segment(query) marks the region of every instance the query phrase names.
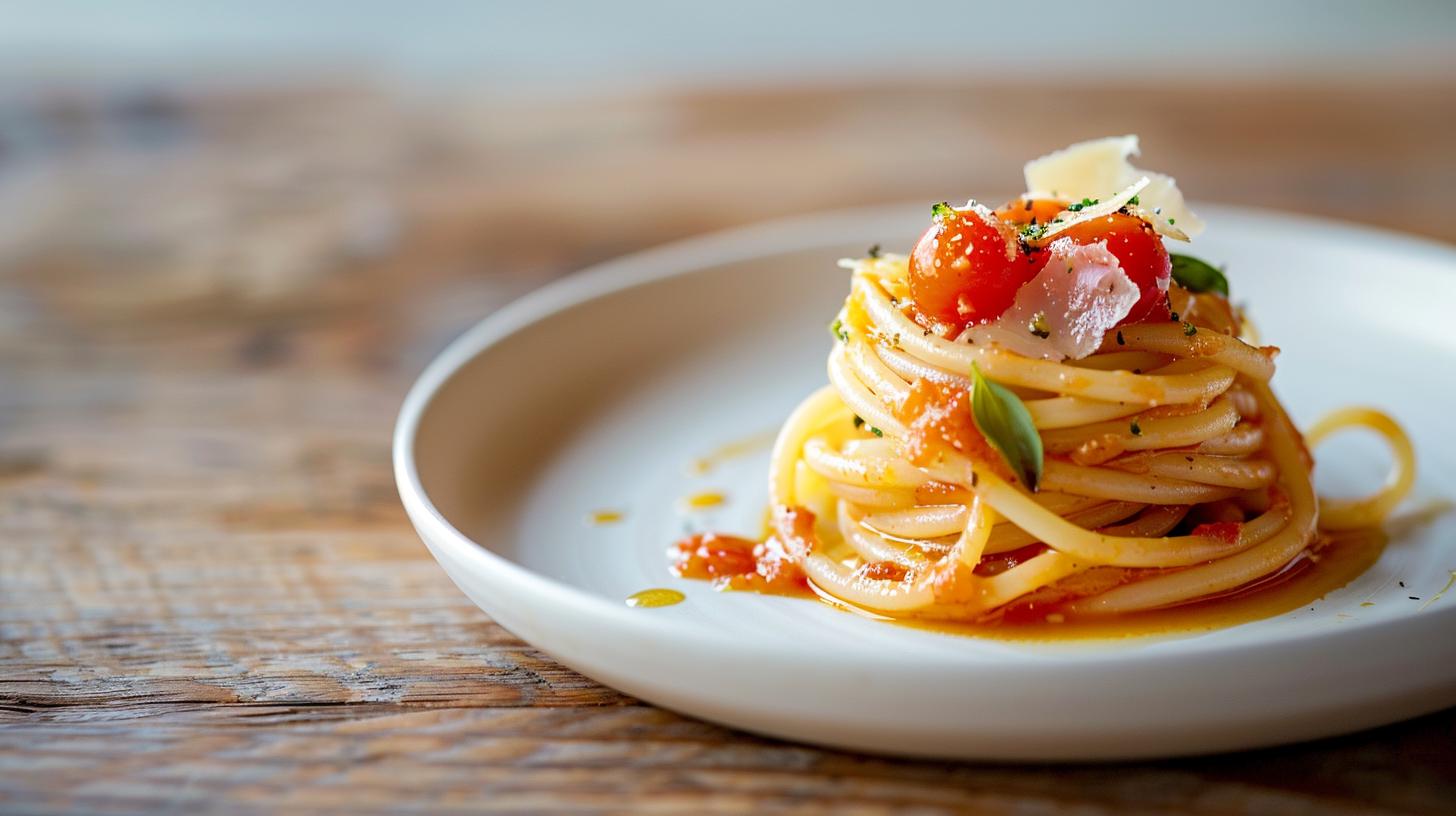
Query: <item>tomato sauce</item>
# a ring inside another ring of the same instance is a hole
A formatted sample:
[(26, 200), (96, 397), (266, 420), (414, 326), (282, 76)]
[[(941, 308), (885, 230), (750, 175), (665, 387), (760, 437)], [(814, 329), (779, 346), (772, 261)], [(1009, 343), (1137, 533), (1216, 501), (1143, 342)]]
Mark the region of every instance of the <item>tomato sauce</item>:
[(718, 588), (755, 591), (766, 594), (791, 595), (809, 595), (808, 581), (801, 568), (789, 556), (789, 551), (777, 534), (761, 541), (735, 536), (709, 532), (692, 535), (674, 544), (669, 553), (673, 558), (672, 570), (681, 577), (712, 581)]
[[(708, 532), (688, 537), (674, 546), (674, 572), (682, 577), (711, 580), (721, 588), (820, 599), (829, 605), (900, 625), (952, 634), (1010, 640), (1118, 639), (1126, 637), (1189, 634), (1255, 621), (1303, 608), (1361, 575), (1379, 558), (1387, 539), (1381, 530), (1373, 529), (1321, 535), (1306, 552), (1277, 572), (1245, 586), (1170, 608), (1118, 615), (1078, 616), (1069, 609), (1069, 603), (1162, 572), (1155, 568), (1097, 567), (1047, 586), (1005, 605), (984, 619), (965, 623), (889, 617), (872, 611), (859, 609), (817, 590), (796, 566), (783, 562), (783, 544), (773, 535), (766, 542)], [(973, 572), (980, 577), (992, 577), (1048, 550), (1040, 543), (985, 557)], [(890, 580), (904, 579), (906, 570), (896, 563), (872, 562), (857, 569), (863, 577)], [(1215, 535), (1237, 535), (1237, 523), (1221, 522), (1205, 525)]]
[(949, 384), (934, 382), (924, 378), (915, 378), (908, 394), (896, 411), (897, 417), (907, 425), (908, 433), (905, 442), (905, 456), (911, 463), (922, 466), (933, 463), (941, 450), (946, 447), (966, 455), (978, 464), (990, 468), (1004, 479), (1015, 480), (1000, 456), (976, 427), (971, 408), (971, 394), (965, 389)]
[(1199, 524), (1192, 529), (1190, 534), (1194, 536), (1202, 536), (1216, 539), (1230, 545), (1236, 544), (1242, 530), (1242, 523), (1230, 521)]

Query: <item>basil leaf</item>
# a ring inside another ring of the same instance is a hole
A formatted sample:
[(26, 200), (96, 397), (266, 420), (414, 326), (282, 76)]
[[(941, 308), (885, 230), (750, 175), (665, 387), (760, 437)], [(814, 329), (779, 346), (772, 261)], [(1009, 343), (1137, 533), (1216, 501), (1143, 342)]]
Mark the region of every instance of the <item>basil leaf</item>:
[(973, 363), (972, 368), (972, 412), (976, 427), (987, 440), (1001, 455), (1009, 467), (1029, 489), (1035, 491), (1042, 475), (1044, 454), (1041, 438), (1026, 407), (1020, 399), (1008, 389), (985, 378)]
[(1228, 297), (1229, 289), (1227, 279), (1219, 269), (1201, 260), (1186, 255), (1170, 254), (1173, 280), (1189, 291), (1196, 292), (1216, 291)]

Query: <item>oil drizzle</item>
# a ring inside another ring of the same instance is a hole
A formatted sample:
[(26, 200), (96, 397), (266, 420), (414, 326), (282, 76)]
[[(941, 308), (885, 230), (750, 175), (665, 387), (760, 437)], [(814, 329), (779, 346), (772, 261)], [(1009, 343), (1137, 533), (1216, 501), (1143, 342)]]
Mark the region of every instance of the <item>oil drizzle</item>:
[(725, 503), (726, 497), (722, 492), (704, 491), (683, 498), (680, 502), (681, 507), (687, 512), (691, 512), (719, 506)]
[(1451, 589), (1456, 583), (1456, 570), (1450, 570), (1448, 582), (1436, 593), (1422, 605), (1418, 611), (1423, 611), (1433, 603), (1443, 597), (1445, 593)]
[(635, 593), (627, 597), (625, 601), (627, 606), (635, 608), (654, 608), (675, 605), (686, 599), (683, 593), (676, 590), (664, 588), (650, 588)]
[(762, 449), (767, 449), (772, 445), (777, 435), (777, 430), (763, 432), (722, 445), (705, 456), (695, 459), (689, 463), (688, 470), (691, 475), (700, 476), (709, 473), (718, 465), (725, 461), (747, 455)]

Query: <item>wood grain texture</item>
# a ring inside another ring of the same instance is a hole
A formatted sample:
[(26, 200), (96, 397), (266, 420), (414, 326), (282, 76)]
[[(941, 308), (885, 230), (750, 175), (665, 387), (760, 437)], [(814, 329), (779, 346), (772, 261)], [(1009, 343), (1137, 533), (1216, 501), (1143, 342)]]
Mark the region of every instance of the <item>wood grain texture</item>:
[(1281, 85), (1052, 89), (978, 85), (723, 89), (526, 104), (468, 96), (429, 104), (346, 87), (263, 92), (172, 93), (31, 100), (0, 119), (61, 134), (41, 149), (0, 154), (6, 237), (0, 248), (0, 812), (29, 813), (536, 811), (662, 813), (1449, 813), (1456, 801), (1456, 711), (1331, 741), (1245, 754), (1156, 763), (1053, 767), (895, 761), (758, 739), (646, 706), (568, 671), (489, 621), (450, 584), (409, 529), (394, 491), (388, 453), (391, 421), (411, 377), (450, 337), (509, 299), (572, 268), (670, 238), (784, 213), (894, 199), (934, 200), (1015, 189), (1021, 160), (1072, 139), (1112, 132), (1141, 132), (1149, 165), (1172, 170), (1195, 197), (1313, 211), (1456, 239), (1445, 201), (1456, 180), (1450, 146), (1456, 85), (1437, 77), (1400, 88)]

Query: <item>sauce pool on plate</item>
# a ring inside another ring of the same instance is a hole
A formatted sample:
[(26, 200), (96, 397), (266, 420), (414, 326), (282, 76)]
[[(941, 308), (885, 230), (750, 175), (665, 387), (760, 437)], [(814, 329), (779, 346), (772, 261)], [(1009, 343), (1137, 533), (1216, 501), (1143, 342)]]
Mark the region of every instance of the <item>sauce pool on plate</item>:
[(1387, 537), (1378, 528), (1325, 534), (1321, 544), (1274, 575), (1229, 592), (1170, 607), (1127, 614), (1096, 616), (1070, 614), (1063, 603), (1010, 605), (999, 614), (978, 622), (960, 623), (909, 617), (895, 618), (855, 607), (822, 591), (800, 576), (776, 575), (768, 581), (757, 569), (765, 542), (729, 535), (702, 533), (685, 538), (675, 545), (673, 571), (681, 577), (711, 581), (721, 590), (744, 590), (818, 600), (841, 610), (918, 629), (952, 634), (1010, 640), (1052, 640), (1109, 639), (1136, 636), (1191, 634), (1259, 620), (1304, 608), (1355, 579), (1377, 560), (1385, 547)]

